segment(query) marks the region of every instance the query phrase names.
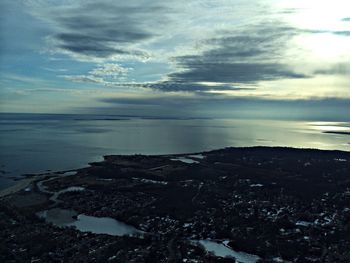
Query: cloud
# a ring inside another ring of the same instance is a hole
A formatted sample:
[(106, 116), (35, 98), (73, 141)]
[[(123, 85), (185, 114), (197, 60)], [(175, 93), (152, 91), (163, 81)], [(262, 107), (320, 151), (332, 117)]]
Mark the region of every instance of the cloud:
[[(36, 17), (46, 20), (53, 26), (56, 32), (52, 34), (47, 38), (54, 52), (61, 51), (82, 60), (96, 60), (110, 59), (114, 57), (131, 57), (141, 59), (147, 59), (150, 55), (144, 50), (138, 47), (139, 44), (149, 41), (159, 36), (157, 30), (167, 23), (166, 10), (165, 6), (157, 1), (148, 2), (132, 0), (123, 2), (119, 1), (104, 0), (99, 2), (89, 1), (65, 2), (61, 5), (57, 4), (54, 9), (48, 4), (43, 4), (39, 2), (28, 2)], [(162, 20), (162, 24), (158, 23)]]
[(89, 75), (62, 75), (63, 78), (67, 80), (69, 80), (75, 82), (91, 83), (100, 84), (105, 84), (105, 82), (102, 78)]
[(209, 89), (207, 85), (202, 85), (197, 83), (224, 83), (220, 85), (210, 88), (217, 90), (225, 90), (229, 87), (254, 84), (262, 81), (286, 78), (306, 78), (306, 75), (295, 72), (282, 62), (282, 57), (288, 41), (292, 36), (298, 33), (298, 30), (291, 27), (282, 26), (274, 24), (263, 23), (259, 25), (246, 28), (240, 31), (231, 31), (217, 32), (217, 37), (208, 39), (203, 42), (206, 46), (205, 51), (197, 55), (192, 55), (178, 56), (173, 58), (177, 69), (175, 72), (168, 74), (165, 81), (149, 86), (157, 89), (167, 91), (179, 91), (177, 90), (197, 91)]
[[(247, 26), (239, 30), (217, 30), (214, 36), (203, 39), (200, 43), (204, 51), (189, 55), (179, 54), (169, 59), (173, 64), (174, 71), (164, 76), (163, 79), (155, 82), (133, 83), (129, 83), (126, 81), (120, 82), (121, 79), (106, 79), (105, 76), (94, 74), (98, 72), (106, 71), (110, 65), (89, 72), (89, 75), (84, 76), (70, 77), (72, 81), (99, 83), (109, 86), (117, 86), (149, 88), (166, 92), (180, 91), (195, 92), (199, 92), (211, 90), (233, 90), (237, 91), (242, 90), (252, 89), (251, 85), (254, 85), (262, 81), (268, 81), (287, 78), (291, 79), (300, 78), (305, 78), (308, 76), (292, 71), (282, 59), (285, 50), (289, 39), (294, 35), (301, 33), (297, 29), (281, 24), (275, 24), (262, 22), (256, 25)], [(123, 74), (124, 76), (128, 73), (124, 70)], [(122, 70), (118, 67), (117, 71)]]
[(94, 70), (89, 71), (88, 79), (90, 77), (94, 79), (98, 79), (103, 82), (104, 82), (105, 85), (110, 85), (116, 82), (125, 82), (128, 73), (133, 70), (132, 68), (128, 68), (120, 66), (119, 64), (111, 63), (104, 63), (106, 64), (102, 64), (98, 65)]
[(330, 65), (328, 68), (316, 70), (314, 73), (316, 74), (329, 75), (341, 75), (348, 76), (350, 72), (350, 64), (348, 63), (338, 63), (334, 65)]
[[(134, 114), (140, 116), (145, 116), (149, 115), (156, 116), (173, 116), (190, 118), (195, 117), (205, 118), (228, 117), (240, 118), (285, 119), (312, 120), (350, 121), (349, 116), (347, 113), (350, 109), (350, 99), (328, 98), (313, 98), (302, 100), (297, 100), (269, 99), (258, 97), (230, 97), (217, 95), (207, 96), (196, 95), (192, 96), (184, 95), (164, 94), (155, 96), (120, 97), (101, 98), (97, 100), (106, 104), (105, 107), (90, 109), (94, 112), (107, 112), (110, 114)], [(149, 110), (145, 111), (146, 107)]]
[(176, 100), (178, 102), (180, 101), (182, 104), (182, 100), (186, 100), (188, 101), (189, 100), (181, 96), (181, 100), (179, 100), (179, 97), (175, 98), (172, 96), (162, 96), (144, 97), (138, 96), (140, 97), (133, 97), (113, 98), (103, 98), (98, 101), (106, 103), (110, 104), (129, 105), (152, 105), (157, 106), (155, 105), (170, 104), (176, 104)]
[(199, 57), (198, 61), (193, 62), (185, 59), (185, 60), (181, 62), (185, 64), (186, 70), (182, 72), (174, 73), (170, 75), (171, 80), (175, 81), (210, 82), (219, 82), (243, 84), (255, 83), (259, 81), (279, 79), (282, 78), (301, 78), (305, 77), (304, 75), (295, 73), (282, 64), (266, 63), (254, 63), (250, 62), (242, 63), (234, 63), (236, 62), (228, 63), (214, 62), (202, 61)]
[(231, 84), (217, 82), (219, 83), (212, 84), (200, 82), (193, 82), (187, 81), (189, 82), (178, 81), (180, 82), (172, 81), (161, 81), (159, 82), (142, 84), (143, 87), (157, 90), (165, 92), (188, 92), (199, 93), (207, 91), (236, 91), (253, 90), (256, 88), (248, 87), (235, 87)]
[(120, 65), (111, 63), (107, 63), (105, 64), (99, 65), (99, 66), (91, 71), (90, 74), (97, 76), (108, 76), (125, 75), (132, 69), (130, 68), (121, 67)]
[(117, 78), (109, 79), (95, 75), (62, 75), (65, 79), (76, 82), (89, 83), (101, 84), (105, 86), (112, 87), (117, 87), (139, 89), (151, 89), (160, 91), (165, 92), (186, 92), (199, 93), (207, 91), (219, 90), (222, 91), (228, 90), (232, 91), (255, 90), (255, 88), (251, 87), (246, 87), (242, 88), (238, 87), (233, 87), (232, 85), (223, 83), (216, 83), (215, 85), (203, 83), (196, 83), (186, 82), (188, 83), (180, 82), (175, 82), (173, 81), (169, 82), (165, 81), (153, 82), (145, 82), (141, 83), (131, 82), (122, 82), (124, 81), (123, 77)]
[[(303, 29), (289, 22), (286, 15), (293, 16), (301, 12), (301, 8), (280, 8), (271, 1), (238, 1), (234, 3), (226, 0), (209, 1), (201, 0), (168, 2), (157, 0), (152, 1), (140, 0), (120, 1), (102, 0), (97, 3), (91, 0), (58, 1), (58, 7), (52, 8), (52, 3), (43, 6), (44, 1), (30, 0), (38, 5), (31, 5), (36, 17), (47, 20), (52, 27), (54, 32), (47, 38), (55, 52), (67, 54), (77, 60), (97, 63), (96, 67), (87, 69), (79, 75), (63, 75), (65, 79), (77, 82), (92, 83), (112, 87), (143, 89), (150, 89), (167, 92), (176, 92), (201, 93), (221, 91), (257, 91), (250, 94), (266, 94), (262, 82), (282, 80), (292, 80), (312, 77), (307, 72), (314, 73), (314, 70), (305, 70), (304, 65), (298, 65), (302, 48), (292, 41), (294, 37), (329, 32), (325, 29)], [(149, 63), (149, 57), (154, 62), (163, 63), (166, 70), (153, 69)], [(348, 35), (347, 31), (335, 31), (335, 34)], [(133, 71), (127, 68), (123, 65), (132, 65)], [(274, 96), (270, 89), (268, 94)], [(280, 85), (279, 89), (286, 88)]]
[(331, 106), (350, 107), (350, 98), (325, 97), (327, 98), (319, 97), (314, 97), (306, 99), (276, 99), (264, 98), (256, 96), (225, 96), (214, 94), (208, 96), (208, 94), (205, 95), (201, 94), (190, 95), (186, 93), (176, 94), (178, 93), (157, 93), (159, 94), (137, 95), (125, 95), (121, 97), (109, 97), (97, 98), (98, 101), (110, 104), (126, 104), (124, 105), (132, 104), (139, 105), (143, 104), (147, 105), (188, 104), (204, 104), (202, 105), (213, 103), (213, 105), (223, 104), (234, 105), (239, 107), (245, 104), (248, 105), (253, 103), (262, 106), (273, 105), (277, 106), (280, 105), (297, 106), (295, 105), (304, 106)]
[(350, 31), (334, 31), (333, 33), (337, 35), (348, 36), (350, 36)]
[[(134, 69), (120, 66), (119, 64), (113, 63), (107, 63), (103, 64), (98, 64), (97, 67), (89, 71), (88, 74), (80, 75), (59, 75), (67, 80), (75, 82), (86, 83), (101, 84), (107, 86), (123, 86), (128, 73)], [(129, 85), (132, 86), (132, 84)]]

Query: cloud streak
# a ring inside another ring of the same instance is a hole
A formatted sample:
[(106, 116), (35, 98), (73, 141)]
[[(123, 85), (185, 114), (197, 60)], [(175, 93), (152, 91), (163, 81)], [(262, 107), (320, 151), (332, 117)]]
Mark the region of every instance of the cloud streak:
[(333, 34), (345, 36), (350, 36), (350, 31), (336, 31), (332, 33), (335, 33)]
[[(245, 90), (244, 85), (250, 85), (255, 84), (261, 81), (268, 81), (287, 78), (292, 79), (309, 77), (303, 74), (295, 72), (280, 60), (286, 47), (287, 39), (299, 32), (295, 28), (284, 26), (277, 26), (271, 23), (267, 24), (263, 23), (256, 26), (252, 26), (240, 31), (223, 31), (217, 32), (215, 37), (202, 40), (201, 43), (205, 51), (195, 55), (179, 55), (171, 58), (175, 71), (168, 74), (162, 80), (151, 83), (116, 83), (109, 81), (105, 81), (104, 84), (110, 86), (118, 86), (141, 87), (154, 89), (167, 92), (181, 91), (196, 92), (211, 90)], [(90, 82), (88, 81), (96, 82), (95, 76), (86, 77), (70, 78), (73, 80)]]
[[(65, 72), (57, 71), (55, 77), (65, 85), (73, 85), (82, 89), (94, 87), (109, 92), (121, 93), (133, 92), (141, 94), (178, 94), (180, 100), (182, 94), (192, 95), (205, 102), (211, 99), (220, 104), (223, 100), (217, 98), (218, 93), (222, 96), (284, 98), (289, 99), (322, 95), (326, 97), (335, 94), (340, 97), (345, 94), (346, 81), (344, 76), (349, 72), (346, 64), (349, 36), (348, 26), (349, 17), (343, 14), (332, 15), (331, 19), (337, 21), (329, 27), (322, 21), (320, 28), (317, 19), (320, 9), (301, 3), (278, 6), (274, 0), (231, 1), (225, 0), (180, 0), (175, 2), (138, 0), (122, 1), (102, 0), (97, 2), (90, 0), (47, 0), (23, 0), (27, 5), (32, 15), (48, 27), (46, 55), (58, 60), (52, 60), (41, 68), (59, 68), (66, 68)], [(333, 49), (327, 46), (328, 41), (338, 45)], [(330, 83), (329, 87), (319, 88), (327, 85), (325, 78)], [(195, 102), (188, 99), (183, 99), (190, 104)], [(155, 102), (143, 102), (149, 106)], [(239, 103), (229, 98), (230, 103)], [(123, 105), (132, 105), (125, 101)]]
[(261, 81), (266, 81), (289, 78), (306, 78), (307, 76), (303, 74), (295, 72), (281, 61), (287, 41), (292, 35), (299, 31), (291, 27), (273, 25), (264, 23), (250, 28), (245, 28), (241, 31), (231, 31), (219, 32), (215, 38), (211, 38), (204, 41), (206, 48), (201, 54), (195, 55), (178, 56), (173, 58), (178, 71), (168, 74), (166, 82), (160, 82), (152, 87), (166, 91), (179, 91), (177, 90), (198, 91), (208, 89), (207, 85), (198, 85), (198, 83), (224, 83), (224, 85), (212, 87), (212, 89), (221, 90), (227, 89), (227, 86), (254, 84)]
[(154, 110), (150, 113), (156, 116), (162, 115), (166, 116), (195, 117), (215, 117), (254, 118), (298, 119), (310, 119), (327, 120), (350, 121), (349, 115), (345, 113), (350, 110), (350, 99), (328, 98), (311, 98), (307, 100), (283, 100), (269, 99), (258, 97), (228, 97), (215, 95), (211, 96), (186, 96), (164, 95), (153, 97), (133, 97), (111, 98), (100, 98), (98, 102), (104, 102), (107, 106), (101, 109), (107, 111), (112, 114), (119, 113), (128, 108), (132, 108), (135, 114), (145, 114), (144, 109), (146, 107)]
[[(96, 60), (111, 59), (115, 57), (132, 57), (138, 59), (147, 59), (149, 54), (137, 46), (141, 43), (150, 41), (158, 36), (156, 28), (160, 28), (167, 23), (166, 8), (161, 2), (154, 1), (145, 3), (133, 0), (125, 2), (118, 2), (105, 0), (98, 3), (91, 1), (77, 1), (76, 4), (69, 4), (56, 7), (51, 11), (49, 6), (37, 4), (31, 6), (37, 16), (47, 21), (55, 26), (57, 32), (49, 36), (48, 40), (51, 46), (55, 51), (59, 50), (82, 60)], [(161, 20), (163, 24), (158, 24)], [(157, 16), (153, 15), (157, 12)]]

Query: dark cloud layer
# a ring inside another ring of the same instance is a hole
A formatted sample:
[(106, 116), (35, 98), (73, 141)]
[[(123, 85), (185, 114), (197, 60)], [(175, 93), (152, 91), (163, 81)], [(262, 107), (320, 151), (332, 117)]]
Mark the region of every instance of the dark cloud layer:
[[(338, 121), (350, 121), (350, 116), (346, 113), (350, 111), (350, 99), (345, 99), (333, 98), (298, 100), (278, 100), (266, 99), (255, 97), (233, 97), (215, 96), (193, 97), (180, 97), (167, 96), (163, 97), (158, 97), (118, 98), (107, 98), (99, 99), (99, 101), (106, 103), (107, 107), (92, 110), (94, 111), (106, 111), (112, 114), (121, 113), (125, 108), (132, 109), (135, 114), (143, 114), (146, 107), (153, 110), (149, 112), (157, 116), (161, 116), (194, 117), (219, 117), (252, 118), (287, 119), (311, 120)], [(194, 115), (189, 116), (188, 112)], [(183, 116), (179, 113), (185, 114)]]
[[(168, 92), (177, 91), (200, 92), (210, 90), (241, 90), (244, 85), (250, 85), (262, 81), (286, 78), (303, 78), (307, 76), (295, 72), (289, 68), (282, 59), (289, 39), (300, 32), (296, 29), (282, 24), (278, 21), (260, 21), (240, 27), (232, 25), (223, 30), (222, 29), (214, 31), (205, 38), (198, 40), (205, 51), (191, 55), (184, 55), (180, 53), (171, 58), (175, 71), (164, 76), (161, 81), (150, 83), (112, 83), (102, 78), (97, 82), (110, 86), (139, 86)], [(175, 9), (170, 9), (168, 4), (157, 1), (139, 1), (133, 0), (126, 2), (104, 0), (98, 3), (90, 1), (83, 2), (75, 6), (66, 6), (57, 15), (57, 10), (48, 17), (58, 26), (57, 33), (51, 36), (52, 43), (59, 49), (84, 60), (102, 59), (107, 60), (113, 57), (120, 59), (130, 56), (141, 58), (149, 58), (149, 52), (157, 52), (157, 50), (142, 50), (143, 44), (156, 39), (165, 33), (164, 29), (166, 24), (170, 21)], [(87, 74), (71, 80), (87, 82), (91, 80), (95, 83), (96, 79)]]
[(283, 64), (265, 63), (225, 63), (215, 62), (217, 63), (203, 62), (200, 59), (194, 63), (187, 61), (182, 61), (182, 63), (186, 63), (186, 71), (172, 74), (170, 76), (172, 80), (180, 81), (217, 82), (237, 83), (241, 84), (254, 83), (258, 81), (279, 79), (280, 78), (303, 78), (304, 75), (295, 73), (287, 69)]
[(212, 96), (191, 96), (187, 97), (182, 96), (178, 97), (171, 96), (149, 97), (122, 97), (102, 98), (98, 99), (98, 101), (110, 104), (119, 104), (142, 105), (156, 105), (179, 104), (207, 104), (213, 102), (214, 105), (218, 105), (217, 102), (223, 103), (222, 106), (226, 103), (230, 105), (235, 105), (237, 106), (246, 104), (247, 105), (254, 104), (260, 106), (266, 106), (270, 105), (280, 106), (284, 105), (289, 106), (299, 106), (303, 107), (308, 106), (320, 106), (329, 107), (333, 106), (342, 107), (346, 107), (350, 109), (350, 99), (330, 98), (320, 98), (298, 99), (291, 100), (275, 99), (269, 99), (258, 97), (231, 97), (216, 95)]
[[(264, 24), (241, 31), (235, 32), (219, 32), (217, 37), (206, 40), (204, 43), (208, 49), (199, 55), (178, 56), (174, 58), (176, 65), (179, 69), (179, 71), (169, 74), (166, 82), (160, 82), (151, 87), (166, 91), (176, 91), (180, 90), (197, 91), (208, 89), (205, 85), (197, 84), (203, 82), (217, 82), (227, 84), (253, 84), (260, 81), (273, 80), (285, 78), (305, 78), (306, 76), (295, 72), (287, 67), (281, 60), (287, 42), (297, 31), (293, 28), (270, 24)], [(219, 90), (228, 86), (223, 85), (213, 88)]]
[[(166, 92), (183, 91), (199, 93), (210, 90), (215, 91), (234, 90), (238, 91), (248, 89), (262, 81), (269, 81), (283, 79), (293, 79), (306, 78), (310, 76), (294, 71), (288, 64), (288, 58), (285, 52), (292, 37), (301, 34), (314, 34), (326, 32), (321, 30), (304, 30), (295, 28), (275, 18), (266, 18), (262, 17), (256, 20), (247, 18), (248, 23), (241, 25), (235, 25), (227, 22), (228, 26), (219, 28), (215, 26), (202, 37), (193, 41), (193, 45), (200, 44), (202, 52), (186, 52), (186, 47), (190, 51), (190, 46), (184, 47), (185, 53), (179, 53), (171, 58), (166, 57), (174, 68), (173, 72), (162, 76), (162, 80), (151, 82), (128, 83), (106, 78), (102, 75), (98, 78), (89, 72), (84, 75), (64, 77), (73, 81), (98, 83), (108, 86), (121, 86), (149, 88)], [(121, 1), (104, 0), (97, 3), (92, 1), (82, 1), (79, 5), (62, 7), (61, 12), (50, 13), (49, 19), (57, 25), (57, 33), (50, 37), (55, 47), (79, 58), (91, 60), (107, 61), (113, 57), (118, 57), (115, 61), (129, 56), (141, 58), (147, 58), (151, 52), (159, 52), (153, 47), (147, 50), (144, 44), (162, 37), (168, 30), (177, 25), (165, 26), (170, 21), (175, 9), (169, 8), (169, 4), (158, 1), (142, 1), (133, 0), (121, 2)], [(348, 36), (350, 31), (335, 31), (334, 34)], [(296, 13), (297, 9), (292, 9), (287, 11)]]
[[(59, 33), (52, 35), (51, 39), (56, 47), (78, 56), (82, 56), (86, 58), (108, 58), (117, 55), (147, 56), (147, 53), (139, 50), (134, 46), (142, 41), (150, 40), (158, 35), (153, 27), (162, 19), (162, 24), (166, 23), (167, 19), (164, 14), (166, 9), (158, 4), (149, 3), (146, 5), (136, 5), (135, 1), (122, 2), (104, 1), (98, 3), (86, 2), (77, 6), (65, 7), (60, 13), (50, 14), (50, 19), (59, 26)], [(157, 12), (157, 16), (154, 16), (154, 12)]]
[(180, 91), (197, 92), (197, 93), (210, 90), (230, 90), (239, 91), (243, 90), (254, 89), (255, 88), (244, 88), (234, 87), (231, 85), (223, 83), (215, 86), (210, 86), (194, 82), (194, 80), (192, 79), (188, 79), (184, 80), (182, 79), (178, 81), (177, 81), (173, 79), (170, 81), (162, 81), (154, 83), (147, 83), (141, 84), (142, 87), (154, 89), (162, 91)]
[(350, 63), (338, 63), (336, 64), (331, 66), (331, 67), (324, 69), (315, 71), (314, 73), (317, 74), (334, 75), (349, 75), (350, 71)]
[(339, 35), (346, 36), (350, 36), (350, 31), (335, 31), (334, 34)]

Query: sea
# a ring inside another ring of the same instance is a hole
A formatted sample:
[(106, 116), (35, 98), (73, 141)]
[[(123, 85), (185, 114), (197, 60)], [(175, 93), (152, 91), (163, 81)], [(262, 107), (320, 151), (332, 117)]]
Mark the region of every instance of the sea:
[(101, 161), (104, 155), (121, 154), (127, 155), (136, 154), (148, 154), (146, 155), (192, 153), (230, 147), (269, 146), (280, 146), (350, 151), (350, 122), (333, 122), (274, 120), (191, 118), (158, 118), (134, 116), (99, 115), (45, 114), (10, 114), (0, 113), (0, 190), (15, 184), (15, 180), (27, 174), (62, 171), (86, 167), (89, 162)]

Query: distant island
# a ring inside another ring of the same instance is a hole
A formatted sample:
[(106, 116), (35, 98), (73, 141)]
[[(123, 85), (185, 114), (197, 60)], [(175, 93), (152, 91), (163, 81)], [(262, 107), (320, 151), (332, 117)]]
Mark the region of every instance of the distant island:
[(102, 162), (91, 163), (88, 167), (72, 171), (42, 174), (26, 178), (15, 187), (0, 192), (0, 262), (7, 262), (245, 262), (350, 262), (350, 152), (274, 147), (253, 147), (248, 148), (231, 148), (191, 154), (146, 156), (142, 155), (121, 155), (105, 156)]

